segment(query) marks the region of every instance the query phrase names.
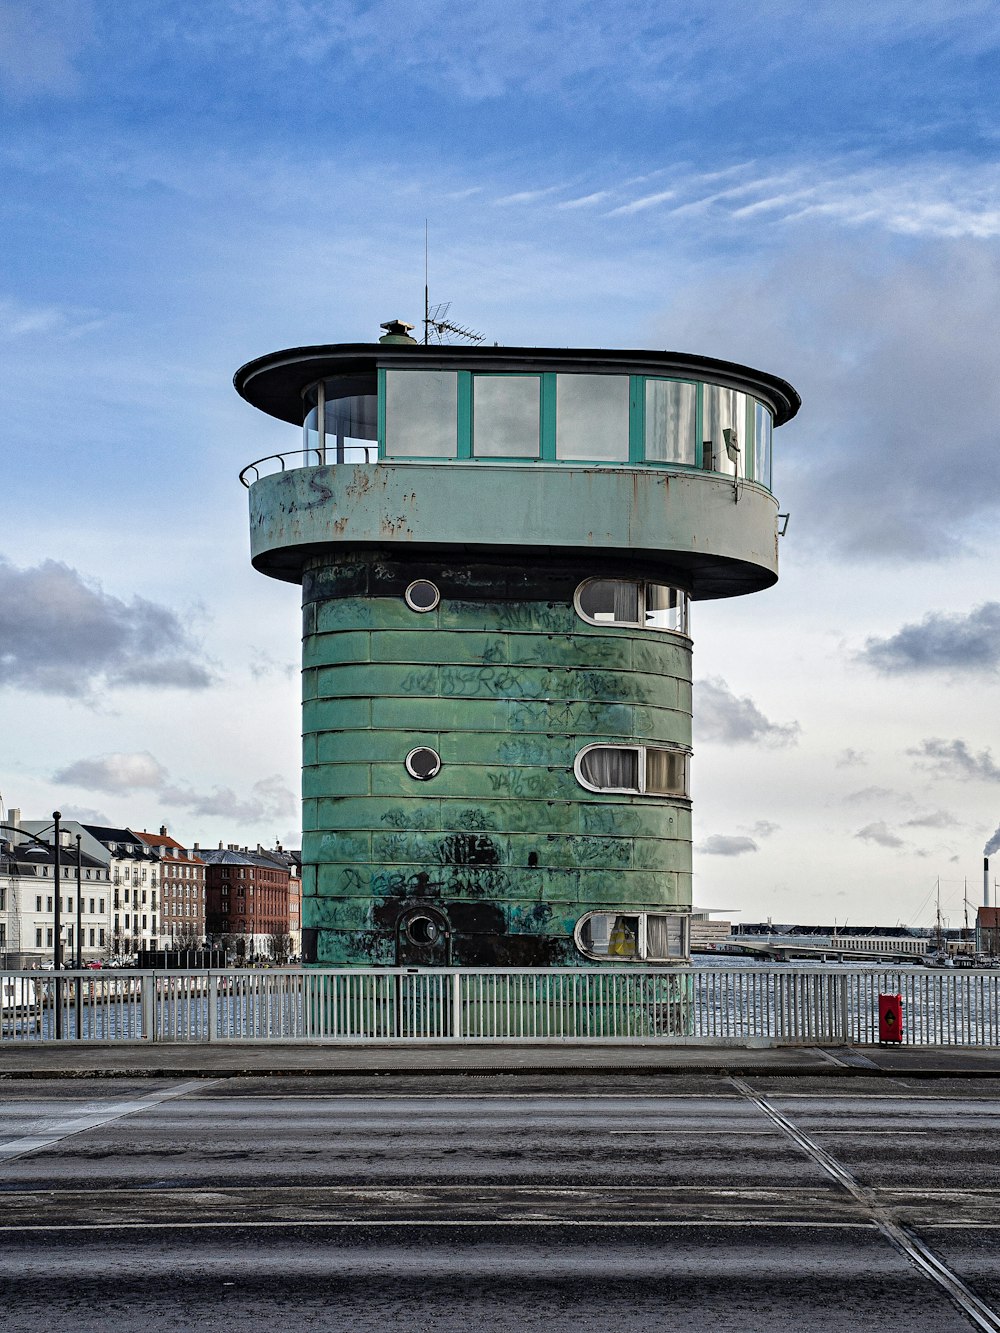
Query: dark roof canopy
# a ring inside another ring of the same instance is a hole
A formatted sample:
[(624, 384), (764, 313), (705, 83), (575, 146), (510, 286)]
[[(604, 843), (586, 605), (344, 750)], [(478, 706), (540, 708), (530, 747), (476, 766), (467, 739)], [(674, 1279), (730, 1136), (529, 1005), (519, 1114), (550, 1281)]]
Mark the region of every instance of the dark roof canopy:
[(770, 406), (777, 426), (794, 417), (802, 401), (794, 388), (783, 379), (737, 363), (685, 353), (643, 350), (368, 344), (358, 343), (300, 347), (274, 352), (248, 362), (233, 376), (236, 389), (244, 399), (267, 414), (299, 426), (303, 420), (302, 392), (318, 381), (341, 376), (372, 377), (378, 368), (425, 368), (509, 372), (574, 371), (578, 373), (629, 373), (700, 379), (751, 393)]

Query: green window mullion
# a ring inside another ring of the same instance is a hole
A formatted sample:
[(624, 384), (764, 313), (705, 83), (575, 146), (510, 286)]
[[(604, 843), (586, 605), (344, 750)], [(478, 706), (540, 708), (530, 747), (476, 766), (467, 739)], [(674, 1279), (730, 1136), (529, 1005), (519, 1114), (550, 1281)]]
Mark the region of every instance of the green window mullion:
[(539, 457), (540, 461), (556, 461), (556, 373), (543, 373), (540, 377), (540, 448)]
[(457, 459), (470, 459), (473, 455), (472, 439), (473, 435), (473, 409), (472, 372), (460, 370), (457, 374)]
[(643, 462), (645, 457), (645, 377), (632, 375), (630, 379), (629, 410), (629, 463), (634, 464)]
[(378, 458), (381, 460), (385, 458), (386, 440), (386, 372), (384, 368), (379, 368), (377, 372), (377, 430)]
[(704, 385), (698, 381), (696, 388), (696, 425), (695, 458), (696, 467), (702, 470), (704, 465), (703, 454), (703, 411)]

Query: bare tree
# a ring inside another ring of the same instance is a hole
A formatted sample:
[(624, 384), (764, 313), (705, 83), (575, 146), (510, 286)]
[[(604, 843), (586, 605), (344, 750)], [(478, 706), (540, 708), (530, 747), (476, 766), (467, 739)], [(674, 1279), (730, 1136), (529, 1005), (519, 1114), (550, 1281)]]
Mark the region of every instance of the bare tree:
[(294, 942), (290, 934), (278, 932), (271, 934), (268, 938), (268, 944), (270, 955), (275, 962), (281, 965), (286, 964), (293, 951)]

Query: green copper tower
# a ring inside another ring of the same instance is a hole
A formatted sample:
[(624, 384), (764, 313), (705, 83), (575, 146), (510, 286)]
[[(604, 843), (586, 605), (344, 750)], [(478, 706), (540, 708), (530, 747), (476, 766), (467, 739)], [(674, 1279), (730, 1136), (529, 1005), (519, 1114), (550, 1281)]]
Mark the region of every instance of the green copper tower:
[(763, 590), (777, 579), (778, 506), (771, 489), (772, 431), (797, 412), (799, 397), (786, 381), (738, 364), (672, 352), (421, 345), (396, 321), (379, 343), (297, 347), (251, 361), (235, 375), (236, 390), (252, 405), (303, 430), (302, 445), (243, 469), (250, 496), (252, 564), (262, 573), (303, 587), (303, 945), (305, 961), (322, 965), (505, 967), (681, 964), (687, 959), (691, 892), (691, 603)]

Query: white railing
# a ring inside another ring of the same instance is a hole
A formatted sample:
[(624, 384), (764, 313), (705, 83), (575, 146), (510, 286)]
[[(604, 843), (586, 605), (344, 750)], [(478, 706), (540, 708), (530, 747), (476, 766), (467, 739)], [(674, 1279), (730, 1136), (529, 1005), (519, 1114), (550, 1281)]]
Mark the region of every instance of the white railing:
[(269, 1042), (653, 1042), (707, 1044), (868, 1044), (878, 1040), (878, 996), (883, 993), (903, 995), (903, 1044), (1000, 1046), (1000, 970), (950, 971), (908, 967), (749, 966), (736, 964), (655, 970), (615, 967), (586, 969), (264, 969), (161, 972), (114, 970), (0, 972), (0, 1042)]

